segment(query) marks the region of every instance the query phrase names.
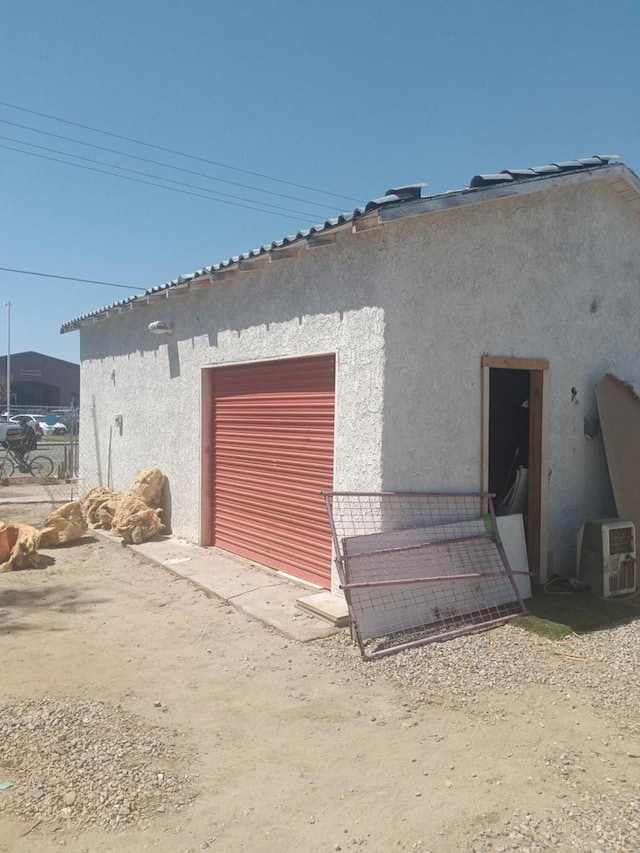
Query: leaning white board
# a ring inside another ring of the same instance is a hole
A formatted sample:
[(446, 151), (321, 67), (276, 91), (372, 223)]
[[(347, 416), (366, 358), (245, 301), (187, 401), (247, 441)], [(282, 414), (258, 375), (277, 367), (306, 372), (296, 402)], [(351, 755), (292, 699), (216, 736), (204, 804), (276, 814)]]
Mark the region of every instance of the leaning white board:
[[(480, 572), (501, 572), (504, 567), (494, 542), (488, 538), (469, 543), (448, 542), (451, 538), (486, 533), (485, 517), (459, 522), (349, 537), (343, 540), (344, 553), (348, 560), (348, 582), (353, 583), (392, 580), (406, 580), (424, 575), (441, 576), (466, 574), (475, 561)], [(514, 589), (507, 575), (498, 575), (485, 582), (478, 578), (460, 579), (453, 585), (445, 580), (407, 586), (387, 587), (354, 587), (350, 593), (351, 606), (357, 613), (358, 632), (362, 640), (408, 630), (442, 619), (448, 612), (451, 616), (497, 607), (515, 601)], [(498, 530), (504, 546), (512, 571), (528, 572), (523, 520), (521, 514), (499, 518)], [(520, 597), (531, 597), (530, 582), (527, 575), (513, 575)], [(432, 550), (426, 547), (426, 543), (440, 541), (442, 547)], [(391, 556), (380, 552), (390, 548), (398, 550)]]
[[(496, 519), (497, 527), (511, 570), (514, 574), (514, 580), (522, 600), (531, 598), (531, 583), (526, 545), (523, 516), (519, 514), (499, 516)], [(528, 574), (516, 574), (523, 571)]]

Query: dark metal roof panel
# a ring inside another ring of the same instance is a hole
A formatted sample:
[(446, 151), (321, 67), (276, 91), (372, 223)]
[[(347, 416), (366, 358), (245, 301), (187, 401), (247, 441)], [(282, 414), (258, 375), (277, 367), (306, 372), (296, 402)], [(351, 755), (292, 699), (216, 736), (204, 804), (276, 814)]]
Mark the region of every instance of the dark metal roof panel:
[(393, 195), (402, 200), (409, 199), (417, 199), (421, 197), (421, 191), (429, 185), (426, 183), (418, 183), (416, 184), (406, 185), (393, 188), (387, 190), (384, 196), (389, 196)]
[(501, 174), (507, 174), (514, 178), (519, 178), (536, 177), (537, 175), (534, 169), (506, 169), (502, 170)]
[(522, 169), (506, 169), (498, 174), (482, 174), (473, 176), (469, 185), (472, 188), (486, 187), (515, 180), (532, 179), (601, 166), (620, 161), (618, 155), (594, 155), (593, 157), (553, 163)]
[(567, 170), (578, 169), (583, 168), (583, 164), (578, 160), (571, 161), (567, 161), (559, 162), (553, 164), (563, 171)]
[(478, 188), (493, 185), (499, 183), (504, 183), (512, 181), (514, 177), (509, 173), (500, 173), (498, 174), (491, 174), (477, 175), (473, 176), (469, 184), (469, 188)]
[(533, 171), (538, 175), (549, 174), (557, 173), (561, 171), (557, 165), (553, 164), (547, 164), (545, 165), (532, 167)]

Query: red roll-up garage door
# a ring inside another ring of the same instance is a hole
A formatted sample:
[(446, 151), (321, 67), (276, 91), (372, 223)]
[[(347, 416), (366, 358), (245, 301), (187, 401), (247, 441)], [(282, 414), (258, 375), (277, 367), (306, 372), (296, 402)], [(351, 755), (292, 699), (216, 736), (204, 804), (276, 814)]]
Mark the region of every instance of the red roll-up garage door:
[(321, 491), (332, 490), (335, 392), (335, 356), (288, 359), (212, 369), (214, 446), (213, 461), (213, 539), (216, 546), (325, 587), (330, 587), (331, 563), (331, 536)]

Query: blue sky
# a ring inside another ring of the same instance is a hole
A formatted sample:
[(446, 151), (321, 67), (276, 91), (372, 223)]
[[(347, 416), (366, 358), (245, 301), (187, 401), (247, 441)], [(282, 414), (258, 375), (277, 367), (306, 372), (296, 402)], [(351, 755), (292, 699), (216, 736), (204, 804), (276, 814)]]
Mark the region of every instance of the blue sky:
[[(0, 161), (0, 266), (148, 287), (288, 234), (384, 193), (391, 186), (426, 180), (429, 194), (464, 186), (473, 174), (613, 152), (638, 171), (640, 127), (640, 2), (551, 1), (327, 0), (323, 3), (255, 0), (115, 0), (100, 4), (77, 0), (0, 2), (0, 100), (15, 107), (0, 105), (0, 147)], [(74, 361), (79, 357), (79, 334), (58, 335), (63, 322), (136, 292), (0, 272), (0, 301), (11, 301), (11, 352), (30, 349)], [(301, 212), (250, 210), (33, 157), (33, 153), (70, 161), (69, 153), (113, 165), (74, 161), (98, 170), (122, 167), (171, 180), (193, 185), (189, 192), (219, 191), (246, 199), (226, 199), (254, 207), (269, 203)], [(231, 166), (234, 170), (140, 146), (26, 112), (25, 108)], [(245, 185), (239, 187), (45, 135), (53, 133)], [(335, 197), (245, 173), (258, 173), (342, 196)], [(0, 317), (0, 353), (6, 353), (5, 314)], [(26, 142), (68, 154), (28, 147)], [(259, 190), (297, 197), (282, 198)]]

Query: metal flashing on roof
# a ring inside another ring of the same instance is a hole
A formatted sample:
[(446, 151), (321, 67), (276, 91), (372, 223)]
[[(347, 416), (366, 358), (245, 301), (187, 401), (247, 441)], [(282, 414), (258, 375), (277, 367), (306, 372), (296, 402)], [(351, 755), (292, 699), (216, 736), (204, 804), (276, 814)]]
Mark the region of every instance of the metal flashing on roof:
[(379, 217), (382, 223), (466, 206), (492, 202), (505, 199), (596, 180), (606, 181), (635, 210), (640, 211), (640, 180), (636, 174), (622, 163), (614, 163), (608, 166), (601, 163), (599, 166), (532, 177), (525, 179), (497, 182), (431, 197), (424, 198), (418, 201), (380, 210)]
[(531, 167), (536, 174), (540, 175), (557, 173), (563, 170), (557, 165), (555, 164), (546, 164), (544, 165)]
[(583, 164), (578, 160), (574, 160), (572, 161), (568, 161), (558, 162), (552, 165), (556, 165), (559, 169), (564, 171), (578, 168), (583, 168)]
[[(581, 163), (584, 166), (597, 166), (602, 165), (602, 161), (601, 157), (595, 156), (591, 157), (585, 158), (580, 158), (577, 162)], [(608, 161), (618, 160), (621, 158), (615, 157), (606, 157)]]
[(419, 183), (417, 184), (407, 185), (389, 189), (386, 191), (385, 196), (394, 196), (398, 199), (403, 200), (413, 200), (421, 198), (422, 189), (428, 187), (428, 183)]
[(501, 171), (500, 175), (509, 175), (513, 178), (523, 178), (536, 177), (537, 175), (534, 169), (506, 169)]
[(552, 163), (523, 169), (505, 169), (499, 174), (485, 174), (473, 175), (469, 185), (473, 189), (497, 184), (503, 182), (541, 177), (582, 170), (592, 167), (598, 167), (620, 162), (620, 157), (616, 155), (594, 155), (593, 157)]
[(482, 187), (494, 184), (509, 182), (513, 180), (513, 176), (509, 173), (502, 172), (497, 174), (474, 175), (469, 183), (469, 187), (472, 188)]
[(168, 296), (167, 290), (180, 287), (188, 289), (191, 282), (203, 278), (210, 282), (242, 269), (254, 268), (252, 261), (262, 258), (267, 263), (291, 257), (300, 248), (327, 245), (330, 232), (349, 227), (353, 234), (379, 227), (386, 222), (465, 205), (507, 197), (516, 193), (531, 192), (551, 188), (569, 181), (593, 177), (602, 170), (608, 169), (612, 183), (635, 208), (640, 207), (640, 182), (635, 174), (624, 165), (618, 155), (595, 155), (590, 157), (521, 169), (506, 169), (498, 173), (474, 175), (467, 187), (428, 197), (422, 197), (422, 190), (428, 184), (420, 183), (392, 188), (383, 196), (372, 200), (363, 206), (241, 254), (233, 256), (189, 274), (181, 275), (167, 283), (149, 288), (145, 293), (128, 298), (76, 318), (62, 325), (61, 334), (79, 329), (84, 322), (106, 318), (108, 311), (125, 308), (129, 309), (141, 307), (157, 296)]
[(401, 201), (400, 196), (390, 193), (389, 193), (384, 196), (372, 200), (368, 202), (365, 206), (364, 211), (367, 212), (371, 210), (375, 209), (383, 205)]

